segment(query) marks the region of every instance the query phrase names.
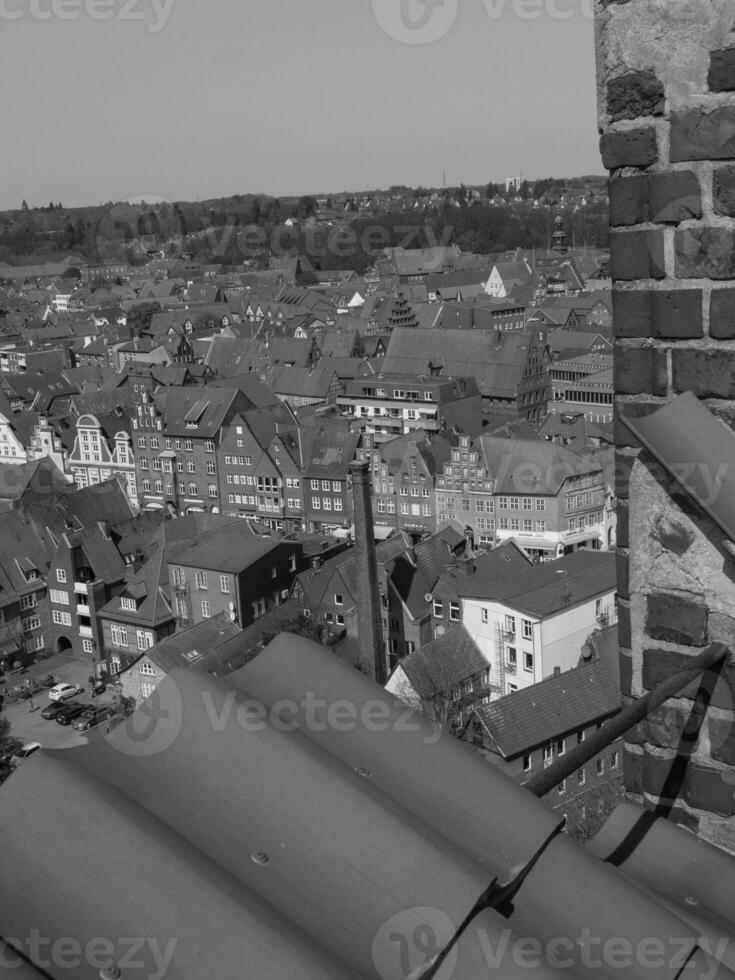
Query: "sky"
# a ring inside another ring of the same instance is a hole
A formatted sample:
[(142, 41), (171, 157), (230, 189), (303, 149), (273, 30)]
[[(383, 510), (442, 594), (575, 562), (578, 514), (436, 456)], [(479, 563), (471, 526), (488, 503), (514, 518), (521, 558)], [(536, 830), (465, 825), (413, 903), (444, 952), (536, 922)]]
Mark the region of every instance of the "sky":
[(395, 184), (435, 186), (485, 183), (518, 174), (528, 179), (601, 173), (596, 122), (593, 27), (588, 0), (0, 0), (0, 73), (4, 80), (0, 111), (0, 208), (61, 202), (67, 207), (133, 199), (194, 200), (248, 192), (283, 196), (385, 188)]

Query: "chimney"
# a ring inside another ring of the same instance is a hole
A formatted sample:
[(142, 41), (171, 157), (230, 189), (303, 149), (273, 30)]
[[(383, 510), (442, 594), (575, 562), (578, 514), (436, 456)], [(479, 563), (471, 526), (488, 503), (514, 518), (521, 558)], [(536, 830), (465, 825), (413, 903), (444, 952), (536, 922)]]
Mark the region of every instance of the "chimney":
[(380, 597), (378, 579), (368, 463), (355, 461), (349, 466), (352, 479), (355, 528), (355, 562), (357, 571), (356, 578), (359, 596), (358, 609), (358, 627), (362, 654), (373, 663), (376, 682), (383, 685), (387, 679), (386, 658), (383, 642)]

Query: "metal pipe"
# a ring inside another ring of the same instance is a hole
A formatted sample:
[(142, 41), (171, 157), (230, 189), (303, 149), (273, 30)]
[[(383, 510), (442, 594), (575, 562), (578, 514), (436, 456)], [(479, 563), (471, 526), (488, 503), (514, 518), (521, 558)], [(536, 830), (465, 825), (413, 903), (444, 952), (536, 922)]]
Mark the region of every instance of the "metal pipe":
[(677, 695), (704, 672), (721, 666), (729, 654), (729, 648), (721, 643), (712, 643), (697, 657), (692, 659), (691, 666), (668, 677), (655, 688), (624, 708), (589, 737), (523, 785), (537, 797), (542, 797), (635, 725), (646, 717), (668, 699)]

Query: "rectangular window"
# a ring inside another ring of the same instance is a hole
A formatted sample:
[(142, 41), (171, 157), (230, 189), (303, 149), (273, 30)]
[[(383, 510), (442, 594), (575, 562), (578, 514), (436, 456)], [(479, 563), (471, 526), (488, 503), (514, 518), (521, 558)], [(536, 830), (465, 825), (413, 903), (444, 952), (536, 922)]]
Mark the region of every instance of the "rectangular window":
[(619, 755), (618, 750), (611, 752), (610, 759), (610, 763), (611, 769), (617, 769), (619, 765)]
[(522, 634), (525, 639), (533, 639), (533, 626), (532, 622), (524, 619), (522, 621)]
[(64, 605), (69, 605), (69, 594), (68, 592), (51, 589), (50, 594), (51, 602), (54, 603)]
[(452, 621), (460, 621), (460, 607), (459, 603), (454, 602), (450, 602), (449, 619)]
[(230, 581), (228, 577), (224, 575), (220, 575), (220, 590), (222, 593), (229, 594), (230, 590)]
[(62, 583), (67, 583), (67, 574), (65, 569), (58, 568), (56, 571), (57, 582)]
[(577, 781), (580, 786), (586, 784), (586, 772), (584, 768), (581, 768), (577, 774)]
[(483, 607), (481, 610), (481, 620), (484, 624), (488, 623), (489, 619), (489, 610)]
[(532, 767), (532, 758), (531, 754), (525, 754), (522, 761), (523, 771), (526, 772), (530, 771)]
[(210, 603), (206, 600), (201, 600), (201, 612), (202, 618), (210, 618), (211, 613), (210, 612)]
[(36, 593), (21, 597), (20, 602), (20, 607), (21, 611), (29, 610), (37, 605), (37, 598)]
[(524, 671), (529, 672), (533, 672), (534, 668), (534, 659), (533, 654), (525, 652), (524, 655)]
[(205, 452), (210, 453), (215, 453), (215, 446), (214, 441), (210, 440), (205, 440)]
[(53, 622), (58, 625), (67, 626), (72, 626), (71, 614), (69, 613), (58, 610), (52, 610), (52, 616)]
[(111, 624), (111, 636), (112, 644), (119, 647), (127, 648), (128, 644), (127, 627), (117, 624)]
[(150, 649), (154, 644), (153, 634), (151, 632), (143, 630), (137, 630), (136, 635), (137, 645), (138, 651), (144, 651)]
[(202, 590), (208, 590), (208, 579), (207, 572), (202, 571), (198, 571), (195, 578), (196, 584), (197, 589)]
[(604, 775), (605, 769), (605, 764), (604, 759), (598, 758), (596, 761), (596, 767), (597, 775), (600, 776)]
[(125, 610), (135, 612), (137, 607), (135, 599), (127, 597), (121, 597), (121, 608)]
[(433, 600), (433, 614), (435, 617), (442, 618), (443, 616), (443, 604), (441, 600)]
[(93, 641), (89, 639), (83, 639), (82, 644), (83, 652), (90, 654), (94, 652), (94, 648)]

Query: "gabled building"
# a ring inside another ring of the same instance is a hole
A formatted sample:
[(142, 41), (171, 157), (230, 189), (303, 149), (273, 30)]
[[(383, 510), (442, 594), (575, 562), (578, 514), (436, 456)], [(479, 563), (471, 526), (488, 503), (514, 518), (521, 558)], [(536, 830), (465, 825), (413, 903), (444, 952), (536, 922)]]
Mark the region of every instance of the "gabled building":
[(6, 462), (24, 463), (28, 461), (28, 454), (17, 433), (16, 427), (8, 416), (0, 413), (0, 461)]
[[(619, 713), (622, 707), (617, 630), (614, 626), (593, 633), (583, 646), (579, 664), (566, 671), (560, 670), (530, 687), (492, 701), (476, 703), (465, 715), (470, 717), (465, 736), (495, 765), (522, 784), (588, 739)], [(615, 739), (557, 786), (543, 799), (565, 817), (570, 834), (575, 835), (585, 828), (588, 835), (598, 829), (622, 796), (623, 746), (621, 739)]]
[(217, 466), (217, 447), (235, 414), (253, 407), (248, 398), (237, 389), (206, 387), (194, 397), (190, 388), (168, 388), (150, 400), (145, 393), (131, 420), (136, 473), (141, 507), (148, 509), (166, 509), (178, 514), (201, 512), (220, 513), (222, 504)]
[(161, 640), (176, 630), (176, 619), (169, 593), (169, 575), (164, 546), (161, 546), (155, 554), (146, 561), (142, 568), (130, 577), (115, 596), (98, 611), (102, 640), (102, 654), (107, 662), (107, 668), (110, 674), (117, 675), (143, 652), (148, 650)]
[(303, 566), (303, 547), (299, 542), (282, 540), (254, 533), (246, 521), (219, 517), (202, 524), (200, 515), (193, 515), (185, 524), (180, 521), (169, 522), (165, 527), (166, 557), (169, 568), (169, 582), (178, 626), (185, 628), (224, 612), (243, 629), (273, 607), (287, 600), (295, 575)]
[(73, 446), (68, 456), (67, 464), (77, 487), (95, 486), (115, 476), (125, 488), (129, 500), (137, 506), (138, 500), (135, 460), (132, 443), (130, 422), (123, 409), (98, 417), (91, 414), (80, 415), (76, 421), (76, 431)]
[(478, 455), (478, 464), (493, 483), (493, 506), (488, 520), (494, 520), (494, 532), (486, 524), (484, 534), (495, 533), (495, 541), (517, 540), (532, 557), (539, 560), (550, 560), (581, 547), (603, 549), (607, 547), (606, 489), (602, 463), (594, 457), (582, 457), (561, 446), (543, 440), (505, 439), (490, 435), (482, 435), (473, 443)]
[(467, 560), (462, 567), (441, 577), (433, 594), (433, 619), (435, 632), (462, 623), (485, 657), (491, 669), (493, 691), (499, 696), (525, 688), (553, 674), (555, 669), (567, 670), (577, 664), (585, 639), (598, 628), (617, 623), (615, 554), (582, 550), (555, 561), (534, 566), (513, 555), (510, 544), (481, 558)]
[(385, 442), (396, 436), (421, 429), (427, 433), (438, 433), (445, 427), (453, 427), (474, 435), (482, 429), (482, 402), (474, 377), (451, 377), (424, 375), (392, 374), (382, 372), (376, 375), (346, 382), (344, 394), (337, 399), (337, 404), (345, 416), (361, 427), (364, 432), (372, 435), (376, 443)]
[(325, 532), (344, 531), (352, 526), (352, 501), (349, 465), (355, 459), (360, 435), (349, 430), (347, 426), (321, 424), (304, 430), (302, 434), (303, 456), (303, 493), (305, 530)]

